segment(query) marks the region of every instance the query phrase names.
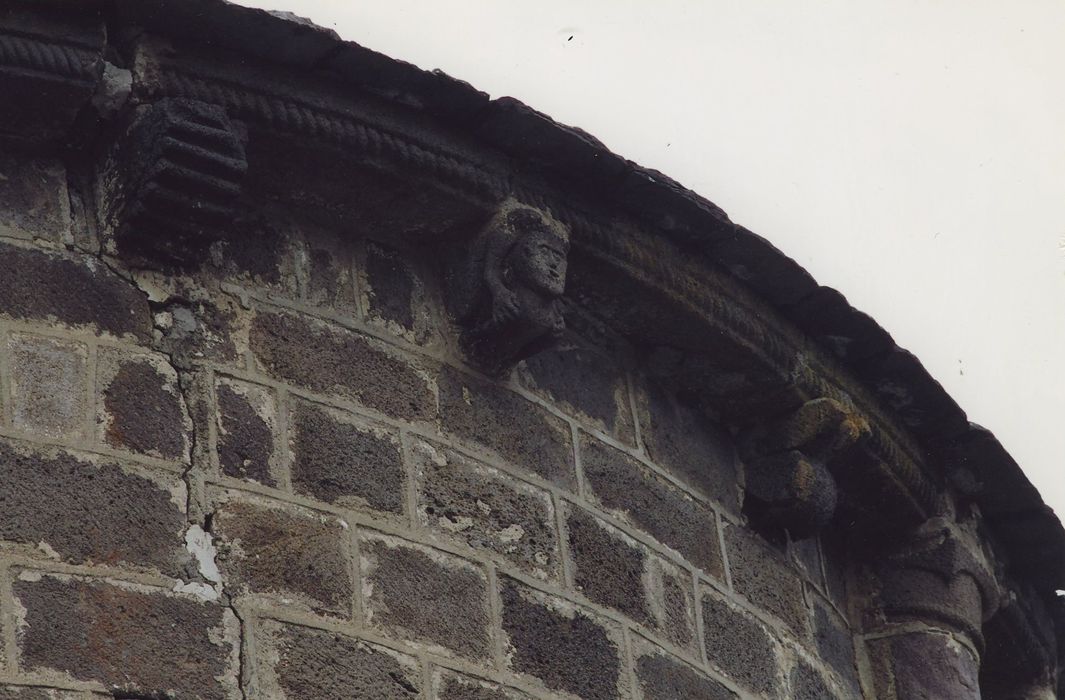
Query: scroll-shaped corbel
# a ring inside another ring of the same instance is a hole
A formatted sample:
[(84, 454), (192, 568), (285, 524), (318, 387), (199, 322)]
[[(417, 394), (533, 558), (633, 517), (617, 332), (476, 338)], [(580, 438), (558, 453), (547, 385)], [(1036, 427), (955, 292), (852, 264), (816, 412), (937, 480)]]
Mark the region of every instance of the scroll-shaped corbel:
[(866, 420), (833, 399), (819, 398), (808, 402), (783, 419), (756, 427), (741, 437), (741, 452), (746, 465), (746, 481), (745, 510), (754, 521), (763, 525), (787, 530), (793, 539), (803, 539), (817, 534), (831, 519), (836, 509), (838, 492), (835, 480), (827, 466), (834, 455), (850, 447), (869, 435), (869, 426)]
[(521, 360), (548, 348), (558, 340), (565, 326), (561, 299), (565, 286), (569, 240), (569, 230), (546, 213), (513, 201), (505, 203), (460, 259), (454, 262), (448, 272), (449, 306), (461, 329), (463, 347), (470, 359), (485, 372), (494, 375), (502, 374)]

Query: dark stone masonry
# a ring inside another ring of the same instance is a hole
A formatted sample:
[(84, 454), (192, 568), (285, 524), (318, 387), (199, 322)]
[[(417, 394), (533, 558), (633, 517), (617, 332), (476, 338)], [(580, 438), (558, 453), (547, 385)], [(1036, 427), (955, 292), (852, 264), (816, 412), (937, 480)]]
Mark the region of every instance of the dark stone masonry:
[(927, 372), (876, 323), (707, 200), (509, 97), (493, 99), (461, 81), (377, 54), (297, 17), (207, 0), (8, 0), (0, 4), (0, 605), (0, 700), (756, 700), (1043, 700), (1063, 695), (1065, 530), (990, 431), (973, 424)]

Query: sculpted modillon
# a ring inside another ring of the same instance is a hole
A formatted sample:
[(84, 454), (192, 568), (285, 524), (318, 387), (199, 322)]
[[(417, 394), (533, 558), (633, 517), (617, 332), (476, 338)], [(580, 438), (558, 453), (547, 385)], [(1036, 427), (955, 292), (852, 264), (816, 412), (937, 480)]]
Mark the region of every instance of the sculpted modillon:
[(498, 374), (522, 359), (537, 353), (555, 342), (564, 328), (561, 297), (564, 292), (569, 245), (568, 230), (535, 209), (517, 205), (503, 208), (473, 243), (470, 257), (452, 269), (453, 307), (456, 318), (464, 329), (463, 340), (470, 357), (490, 374)]

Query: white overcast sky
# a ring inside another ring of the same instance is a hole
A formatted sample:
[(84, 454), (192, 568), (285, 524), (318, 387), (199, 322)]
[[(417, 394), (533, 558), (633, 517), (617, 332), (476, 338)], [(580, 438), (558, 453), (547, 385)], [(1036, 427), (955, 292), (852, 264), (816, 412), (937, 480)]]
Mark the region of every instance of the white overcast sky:
[(428, 69), (439, 68), (495, 96), (512, 95), (562, 122), (583, 127), (621, 155), (663, 171), (724, 208), (733, 220), (762, 235), (885, 327), (900, 345), (914, 352), (974, 421), (994, 431), (1058, 513), (1065, 513), (1065, 155), (1065, 3), (1060, 0), (598, 0), (240, 0), (240, 4), (293, 11), (372, 49)]

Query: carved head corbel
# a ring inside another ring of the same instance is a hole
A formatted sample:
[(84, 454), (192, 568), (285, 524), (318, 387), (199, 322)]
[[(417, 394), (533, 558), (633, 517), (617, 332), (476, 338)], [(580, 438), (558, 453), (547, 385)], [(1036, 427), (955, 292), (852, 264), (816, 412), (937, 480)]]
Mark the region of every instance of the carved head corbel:
[(565, 327), (561, 300), (565, 287), (569, 246), (569, 230), (546, 213), (511, 200), (505, 203), (468, 248), (469, 253), (453, 264), (448, 272), (449, 306), (461, 329), (462, 343), (471, 360), (490, 375), (502, 374), (518, 362), (549, 347), (557, 341)]

